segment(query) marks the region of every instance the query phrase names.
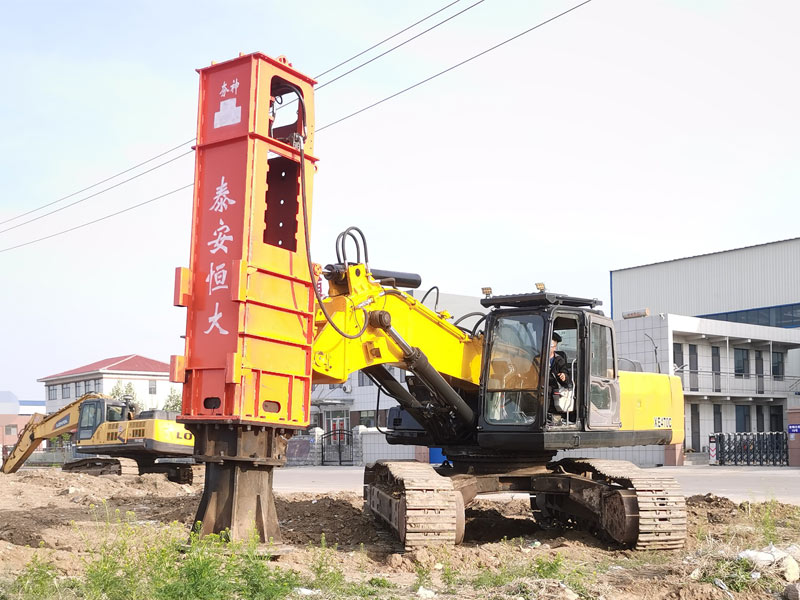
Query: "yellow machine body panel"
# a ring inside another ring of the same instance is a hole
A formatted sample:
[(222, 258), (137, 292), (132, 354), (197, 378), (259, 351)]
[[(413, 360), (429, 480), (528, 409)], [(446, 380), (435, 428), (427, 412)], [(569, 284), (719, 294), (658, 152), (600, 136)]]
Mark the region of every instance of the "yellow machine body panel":
[[(324, 301), (337, 326), (350, 333), (358, 333), (368, 315), (367, 307), (391, 313), (393, 327), (402, 332), (408, 343), (421, 349), (429, 356), (436, 358), (436, 369), (444, 375), (453, 377), (466, 384), (480, 385), (483, 337), (472, 337), (411, 296), (398, 290), (383, 287), (369, 276), (362, 265), (351, 265), (348, 270), (349, 288), (330, 284), (331, 296)], [(328, 326), (322, 313), (318, 310), (316, 321), (317, 331), (313, 346), (314, 383), (343, 383), (351, 372), (379, 364), (403, 364), (403, 354), (381, 329), (368, 327), (358, 339), (346, 339)]]
[(682, 443), (684, 438), (684, 423), (683, 394), (679, 377), (650, 373), (620, 371), (619, 375), (622, 431), (671, 430), (672, 436), (669, 443), (674, 444)]
[(106, 422), (100, 425), (91, 438), (77, 442), (79, 449), (90, 446), (96, 452), (105, 452), (111, 454), (122, 454), (126, 452), (126, 448), (136, 446), (159, 452), (192, 455), (194, 443), (194, 436), (181, 424), (168, 419), (137, 419), (128, 421)]

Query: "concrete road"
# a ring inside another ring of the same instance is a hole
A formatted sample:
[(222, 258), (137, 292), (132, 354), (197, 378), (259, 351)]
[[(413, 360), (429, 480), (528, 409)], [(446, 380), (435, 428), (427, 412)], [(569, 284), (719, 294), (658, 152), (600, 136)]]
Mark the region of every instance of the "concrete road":
[[(662, 467), (648, 470), (673, 476), (680, 484), (686, 496), (709, 493), (730, 498), (736, 502), (777, 500), (781, 502), (800, 505), (800, 468), (778, 467), (738, 467), (698, 465), (680, 467)], [(363, 467), (293, 467), (276, 469), (274, 477), (274, 489), (278, 492), (301, 492), (324, 493), (341, 491), (362, 492)]]
[(800, 468), (784, 467), (713, 466), (707, 465), (689, 465), (681, 467), (663, 467), (648, 470), (673, 476), (680, 484), (685, 496), (710, 493), (728, 498), (736, 502), (776, 500), (785, 503), (800, 505)]

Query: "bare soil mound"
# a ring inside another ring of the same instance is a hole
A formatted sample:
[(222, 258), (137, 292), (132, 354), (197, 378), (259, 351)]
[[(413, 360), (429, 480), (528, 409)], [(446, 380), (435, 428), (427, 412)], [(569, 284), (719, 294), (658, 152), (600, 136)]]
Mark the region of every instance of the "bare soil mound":
[[(738, 504), (712, 494), (687, 498), (689, 533), (686, 549), (674, 552), (640, 553), (611, 546), (582, 530), (541, 530), (531, 518), (529, 502), (522, 500), (478, 500), (466, 512), (465, 544), (452, 548), (421, 549), (407, 554), (389, 532), (364, 511), (361, 495), (346, 492), (329, 494), (296, 493), (276, 495), (276, 506), (284, 543), (295, 549), (279, 558), (278, 564), (307, 574), (319, 556), (321, 536), (335, 555), (335, 564), (349, 580), (363, 581), (372, 576), (385, 577), (400, 590), (411, 590), (420, 573), (427, 574), (440, 597), (479, 598), (570, 597), (562, 587), (535, 578), (500, 584), (490, 590), (472, 586), (477, 576), (501, 578), (513, 565), (562, 562), (558, 577), (585, 586), (582, 597), (611, 599), (696, 600), (728, 598), (712, 581), (716, 562), (735, 559), (741, 549), (764, 547), (766, 537), (785, 547), (797, 541), (800, 524), (800, 508), (775, 502)], [(162, 533), (165, 524), (176, 522), (188, 533), (201, 497), (202, 485), (181, 485), (167, 481), (163, 475), (93, 477), (49, 468), (0, 476), (0, 575), (16, 572), (23, 568), (39, 546), (43, 546), (58, 568), (67, 575), (80, 574), (85, 567), (85, 558), (100, 538), (121, 523), (144, 524)], [(735, 600), (771, 597), (764, 590), (735, 592)], [(462, 582), (457, 596), (443, 592), (450, 584), (445, 580)], [(398, 592), (398, 597), (413, 597), (414, 593)]]

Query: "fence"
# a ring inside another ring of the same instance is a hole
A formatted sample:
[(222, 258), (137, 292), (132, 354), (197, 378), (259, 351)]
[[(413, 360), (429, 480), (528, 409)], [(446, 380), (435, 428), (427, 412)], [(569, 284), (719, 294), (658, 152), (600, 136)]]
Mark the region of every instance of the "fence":
[[(385, 436), (375, 428), (356, 426), (351, 431), (339, 430), (325, 433), (321, 428), (314, 428), (290, 438), (287, 450), (287, 466), (351, 465), (360, 466), (380, 459), (403, 460), (420, 460), (416, 446), (390, 445), (385, 441)], [(427, 457), (427, 448), (424, 448), (424, 456)]]
[(716, 433), (709, 436), (709, 460), (710, 464), (729, 465), (759, 465), (784, 466), (788, 465), (788, 448), (786, 432), (759, 432), (757, 433)]
[(708, 392), (713, 392), (737, 395), (792, 395), (800, 391), (800, 377), (794, 376), (773, 375), (768, 373), (741, 373), (722, 371), (692, 370), (686, 367), (682, 369), (676, 369), (674, 374), (682, 380), (683, 391)]

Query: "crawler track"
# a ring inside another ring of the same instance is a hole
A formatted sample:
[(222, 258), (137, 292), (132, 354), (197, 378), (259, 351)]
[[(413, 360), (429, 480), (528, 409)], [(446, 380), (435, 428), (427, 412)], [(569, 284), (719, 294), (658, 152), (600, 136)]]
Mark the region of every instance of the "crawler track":
[(436, 545), (453, 545), (462, 542), (464, 527), (464, 509), (460, 494), (454, 491), (451, 480), (441, 476), (428, 464), (409, 462), (379, 462), (365, 469), (365, 501), (369, 509), (395, 532), (408, 551), (417, 547)]
[(594, 459), (566, 459), (554, 464), (567, 473), (578, 474), (622, 488), (618, 492), (623, 501), (615, 505), (620, 508), (607, 511), (603, 529), (610, 529), (609, 533), (620, 531), (626, 527), (635, 527), (636, 536), (634, 546), (638, 550), (679, 549), (684, 546), (686, 538), (687, 516), (684, 497), (676, 481), (672, 478), (645, 471), (626, 461)]
[(62, 470), (69, 472), (82, 473), (95, 476), (110, 474), (117, 475), (139, 475), (139, 469), (135, 460), (126, 458), (112, 458), (94, 457), (88, 458), (80, 459), (66, 463), (62, 466)]
[(531, 491), (534, 517), (543, 527), (555, 523), (589, 529), (623, 545), (640, 550), (668, 550), (681, 548), (685, 545), (687, 519), (684, 497), (674, 479), (643, 470), (626, 461), (583, 459), (565, 459), (547, 466), (553, 471), (524, 474), (511, 472), (475, 475), (459, 474), (456, 490), (452, 479), (439, 474), (431, 465), (412, 462), (380, 462), (365, 469), (364, 495), (367, 508), (394, 531), (407, 550), (422, 546), (460, 544), (464, 536), (464, 496), (472, 500), (476, 494), (465, 492), (471, 487), (482, 492), (508, 491), (509, 481), (515, 481), (513, 491)]

